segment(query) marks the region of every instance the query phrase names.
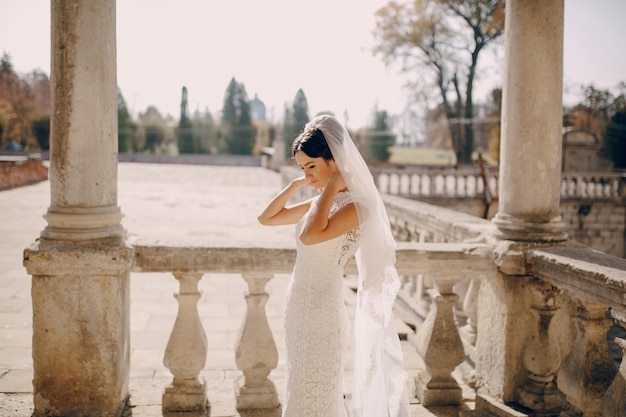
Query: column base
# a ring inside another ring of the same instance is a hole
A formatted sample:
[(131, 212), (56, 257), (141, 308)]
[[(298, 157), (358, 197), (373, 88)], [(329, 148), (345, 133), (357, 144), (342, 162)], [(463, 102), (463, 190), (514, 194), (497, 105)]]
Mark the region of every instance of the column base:
[(568, 236), (564, 231), (564, 225), (559, 215), (548, 222), (543, 222), (539, 223), (529, 222), (521, 218), (504, 213), (497, 213), (493, 220), (499, 230), (495, 237), (503, 240), (524, 241), (557, 242), (567, 240)]
[(518, 390), (519, 403), (533, 411), (533, 416), (569, 416), (568, 411), (574, 411), (573, 406), (567, 402), (564, 394), (559, 391), (554, 382), (544, 383), (530, 380)]
[(41, 236), (46, 239), (57, 240), (80, 241), (106, 238), (113, 237), (125, 237), (125, 231), (120, 222), (123, 216), (119, 207), (115, 206), (95, 207), (81, 208), (83, 207), (59, 207), (51, 206), (48, 210), (44, 217), (49, 225), (42, 232)]
[(453, 406), (462, 404), (462, 390), (458, 387), (454, 388), (436, 389), (430, 389), (422, 385), (417, 385), (416, 390), (416, 395), (420, 402), (424, 407), (441, 406)]
[(280, 404), (274, 384), (268, 379), (264, 381), (260, 386), (250, 387), (245, 387), (245, 376), (241, 376), (238, 380), (235, 381), (236, 406), (237, 410), (256, 409), (273, 409), (278, 408)]
[(209, 416), (210, 405), (206, 393), (206, 384), (204, 380), (198, 381), (197, 379), (183, 380), (175, 378), (173, 384), (166, 389), (162, 397), (162, 409), (164, 414), (178, 412), (194, 413), (193, 416)]
[(24, 251), (24, 265), (32, 278), (33, 340), (33, 365), (34, 369), (33, 388), (35, 415), (77, 415), (118, 416), (128, 397), (128, 385), (130, 365), (130, 281), (129, 277), (134, 253), (132, 246), (108, 244), (101, 241), (86, 243), (80, 245), (61, 241), (44, 242), (40, 240)]

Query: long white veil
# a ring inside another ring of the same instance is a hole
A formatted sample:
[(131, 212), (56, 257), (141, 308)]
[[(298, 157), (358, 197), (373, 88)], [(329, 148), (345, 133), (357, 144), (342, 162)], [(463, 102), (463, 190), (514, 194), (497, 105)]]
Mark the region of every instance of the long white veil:
[(307, 128), (317, 128), (322, 131), (354, 201), (362, 230), (360, 245), (355, 255), (358, 271), (358, 291), (354, 327), (354, 361), (350, 415), (354, 417), (409, 417), (407, 390), (407, 374), (404, 365), (402, 352), (392, 313), (393, 304), (400, 286), (400, 282), (395, 266), (395, 244), (386, 210), (368, 167), (347, 131), (335, 117), (328, 115), (320, 115), (307, 124)]

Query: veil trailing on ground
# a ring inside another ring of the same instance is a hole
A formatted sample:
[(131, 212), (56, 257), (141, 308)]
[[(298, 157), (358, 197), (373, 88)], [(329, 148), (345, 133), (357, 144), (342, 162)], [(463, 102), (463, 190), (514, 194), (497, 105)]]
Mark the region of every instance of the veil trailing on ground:
[(352, 396), (349, 414), (354, 417), (409, 417), (406, 388), (407, 374), (404, 366), (402, 352), (392, 313), (393, 304), (400, 286), (400, 282), (395, 266), (395, 241), (392, 235), (386, 210), (366, 163), (343, 125), (333, 116), (321, 115), (309, 122), (305, 128), (319, 128), (323, 133), (356, 207), (362, 231), (359, 248), (354, 256), (359, 270), (357, 301), (354, 325), (354, 366), (352, 382)]

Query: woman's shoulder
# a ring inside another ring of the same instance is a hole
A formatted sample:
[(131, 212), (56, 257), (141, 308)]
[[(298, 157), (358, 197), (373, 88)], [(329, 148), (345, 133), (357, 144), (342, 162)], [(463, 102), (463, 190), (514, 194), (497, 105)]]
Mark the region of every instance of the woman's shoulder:
[(352, 196), (351, 196), (350, 192), (346, 190), (347, 191), (341, 191), (337, 193), (334, 200), (338, 207), (342, 207), (348, 204), (353, 202)]

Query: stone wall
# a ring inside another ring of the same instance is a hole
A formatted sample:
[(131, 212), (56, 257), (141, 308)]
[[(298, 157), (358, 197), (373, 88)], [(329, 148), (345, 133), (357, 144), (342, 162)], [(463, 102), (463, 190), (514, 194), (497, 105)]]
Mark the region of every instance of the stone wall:
[(626, 258), (626, 251), (624, 243), (626, 236), (626, 207), (621, 200), (615, 201), (608, 199), (599, 199), (595, 201), (568, 199), (561, 201), (560, 211), (568, 234), (570, 238), (584, 244), (589, 247), (615, 256)]
[(41, 157), (32, 156), (4, 156), (0, 158), (0, 190), (4, 190), (35, 183), (42, 181), (47, 180), (48, 176), (48, 169), (43, 163)]
[[(563, 198), (560, 202), (560, 213), (566, 232), (571, 240), (577, 241), (593, 249), (615, 256), (626, 258), (626, 207), (622, 199), (610, 198), (581, 199), (573, 198)], [(433, 205), (447, 208), (479, 217), (484, 217), (485, 203), (483, 198), (422, 198), (417, 200)], [(498, 200), (492, 200), (487, 217), (490, 221), (498, 210)]]

